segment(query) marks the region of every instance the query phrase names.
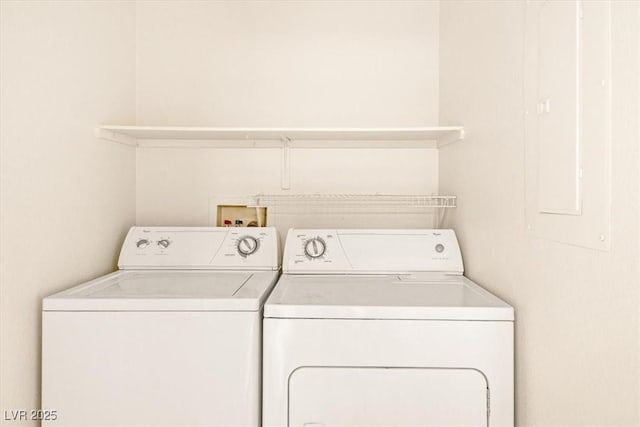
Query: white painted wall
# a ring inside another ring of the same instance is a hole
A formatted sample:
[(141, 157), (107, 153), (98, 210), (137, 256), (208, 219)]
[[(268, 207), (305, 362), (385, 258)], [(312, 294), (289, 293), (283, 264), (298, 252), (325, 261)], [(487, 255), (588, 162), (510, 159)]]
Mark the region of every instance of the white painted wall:
[(394, 126), (431, 125), (438, 122), (438, 2), (386, 1), (271, 1), (261, 2), (239, 1), (159, 1), (137, 2), (137, 124), (161, 125), (246, 126), (268, 127), (293, 126)]
[[(281, 152), (279, 148), (263, 149), (199, 149), (151, 148), (137, 150), (137, 223), (148, 225), (208, 225), (211, 220), (211, 199), (216, 199), (222, 204), (233, 204), (236, 196), (280, 193)], [(291, 193), (352, 193), (415, 194), (436, 193), (438, 172), (437, 151), (429, 148), (413, 149), (293, 149), (291, 153)], [(373, 221), (383, 221), (376, 215), (346, 217), (337, 222), (331, 223), (335, 218), (324, 218), (323, 226), (365, 226)], [(274, 218), (270, 225), (299, 227), (309, 223), (309, 214), (299, 218)], [(389, 228), (407, 226), (392, 215), (385, 215), (384, 221), (375, 223), (382, 228), (386, 222)], [(424, 226), (433, 218), (421, 215), (411, 218), (416, 226)], [(318, 226), (324, 215), (311, 215), (311, 220)]]
[(638, 2), (613, 1), (613, 20), (612, 233), (611, 251), (592, 250), (537, 238), (526, 230), (525, 211), (523, 72), (525, 1), (442, 1), (440, 27), (440, 113), (444, 122), (461, 122), (469, 134), (464, 142), (440, 150), (440, 192), (457, 194), (459, 203), (449, 223), (458, 231), (468, 275), (514, 305), (516, 310), (516, 380), (517, 424), (523, 426), (640, 426), (640, 370), (638, 356), (639, 305), (638, 190), (638, 71)]
[[(0, 387), (2, 411), (40, 408), (40, 313), (42, 297), (112, 270), (124, 233), (135, 220), (135, 153), (131, 148), (95, 139), (94, 126), (102, 122), (133, 123), (135, 118), (135, 5), (127, 2), (30, 2), (3, 0), (0, 4), (0, 75), (1, 208), (0, 267), (1, 356)], [(22, 421), (14, 424), (24, 426), (40, 424)]]
[[(172, 125), (269, 126), (402, 126), (433, 125), (438, 123), (438, 2), (365, 1), (249, 2), (137, 2), (137, 124)], [(137, 224), (207, 225), (209, 220), (209, 199), (225, 195), (241, 196), (280, 191), (281, 155), (279, 149), (139, 149), (137, 159)], [(291, 193), (339, 192), (420, 194), (437, 192), (437, 151), (427, 148), (405, 149), (306, 149), (292, 149), (292, 170)]]

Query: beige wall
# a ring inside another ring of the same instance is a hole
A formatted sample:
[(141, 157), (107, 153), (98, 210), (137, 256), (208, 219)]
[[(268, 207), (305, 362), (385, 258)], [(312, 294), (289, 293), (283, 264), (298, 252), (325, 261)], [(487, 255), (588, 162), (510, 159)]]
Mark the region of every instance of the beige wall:
[[(233, 204), (238, 196), (281, 193), (280, 184), (281, 153), (279, 148), (261, 149), (200, 149), (152, 148), (137, 150), (137, 223), (151, 225), (213, 225), (211, 207), (217, 204)], [(414, 149), (369, 149), (346, 148), (342, 149), (292, 149), (291, 156), (291, 193), (341, 193), (424, 194), (437, 193), (438, 163), (437, 150), (428, 148)], [(395, 215), (350, 215), (338, 217), (306, 214), (295, 218), (272, 217), (271, 213), (269, 225), (274, 225), (285, 232), (284, 228), (293, 226), (338, 227), (383, 227), (392, 228), (412, 226), (419, 227), (429, 226), (433, 218), (416, 215), (402, 218), (412, 224), (402, 223)]]
[(638, 342), (639, 319), (638, 178), (638, 6), (636, 2), (613, 1), (613, 22), (612, 231), (611, 251), (605, 252), (557, 243), (539, 238), (527, 231), (525, 219), (523, 72), (525, 1), (442, 1), (440, 28), (440, 114), (443, 122), (459, 122), (465, 125), (469, 137), (461, 143), (440, 150), (440, 191), (458, 195), (459, 205), (448, 224), (459, 232), (467, 275), (516, 306), (516, 409), (518, 425), (527, 426), (640, 426)]
[(438, 2), (386, 1), (320, 1), (276, 1), (258, 2), (236, 1), (209, 2), (195, 1), (163, 1), (137, 2), (137, 124), (225, 126), (391, 126), (432, 125), (438, 121)]
[[(334, 2), (318, 1), (296, 2), (137, 2), (137, 124), (174, 125), (269, 126), (324, 126), (371, 127), (433, 125), (438, 123), (438, 2)], [(142, 224), (165, 224), (208, 225), (210, 199), (224, 195), (241, 196), (280, 191), (281, 154), (278, 149), (193, 149), (139, 149), (137, 161), (137, 223)], [(414, 149), (291, 149), (291, 193), (337, 192), (421, 194), (438, 192), (437, 150), (422, 147)], [(351, 226), (373, 224), (368, 220), (352, 217)], [(400, 226), (391, 219), (387, 222), (376, 222), (380, 225)]]
[[(131, 148), (95, 139), (93, 129), (100, 122), (133, 123), (135, 119), (135, 5), (127, 2), (44, 2), (2, 1), (0, 5), (1, 73), (0, 119), (1, 123), (1, 264), (0, 269), (1, 351), (1, 410), (37, 409), (40, 405), (40, 313), (41, 297), (112, 270), (124, 233), (135, 220), (135, 153)], [(7, 423), (7, 425), (37, 425), (29, 422)]]

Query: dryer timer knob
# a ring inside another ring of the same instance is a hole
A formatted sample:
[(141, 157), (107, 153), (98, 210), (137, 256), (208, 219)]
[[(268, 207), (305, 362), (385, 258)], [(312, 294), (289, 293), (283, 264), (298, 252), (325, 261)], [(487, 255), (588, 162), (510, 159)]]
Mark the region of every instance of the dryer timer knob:
[(315, 237), (306, 241), (304, 245), (304, 252), (307, 257), (311, 259), (321, 258), (325, 253), (326, 249), (326, 245), (323, 239), (319, 237)]
[(136, 247), (140, 249), (143, 249), (147, 247), (150, 243), (148, 239), (139, 239), (136, 243)]
[(162, 248), (165, 249), (170, 245), (170, 241), (166, 239), (162, 239), (157, 242), (157, 245)]

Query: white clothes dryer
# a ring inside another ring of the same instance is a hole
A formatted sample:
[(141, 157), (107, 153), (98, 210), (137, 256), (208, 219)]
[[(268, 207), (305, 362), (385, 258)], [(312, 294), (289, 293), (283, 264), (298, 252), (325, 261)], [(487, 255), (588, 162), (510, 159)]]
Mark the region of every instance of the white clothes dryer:
[(283, 273), (265, 305), (263, 348), (263, 425), (267, 427), (394, 426), (514, 426), (514, 311), (509, 305), (463, 276), (463, 263), (455, 233), (451, 230), (293, 230), (288, 233), (283, 260)]
[(42, 424), (61, 426), (259, 426), (261, 395), (261, 341), (262, 307), (279, 274), (277, 231), (271, 228), (153, 227), (132, 227), (126, 237), (119, 258), (119, 271), (45, 298), (43, 304), (42, 408), (55, 412), (57, 419)]

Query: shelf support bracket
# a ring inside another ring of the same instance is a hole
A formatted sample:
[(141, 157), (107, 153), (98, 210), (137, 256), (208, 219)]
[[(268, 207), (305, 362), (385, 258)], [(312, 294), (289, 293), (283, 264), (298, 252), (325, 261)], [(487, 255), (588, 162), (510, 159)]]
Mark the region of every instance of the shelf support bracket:
[(99, 127), (95, 129), (95, 134), (98, 138), (110, 141), (129, 146), (134, 147), (138, 147), (138, 142), (136, 138), (116, 132), (111, 130)]
[(460, 129), (445, 136), (437, 140), (437, 147), (440, 148), (447, 145), (455, 142), (460, 141), (465, 139), (465, 131), (464, 129)]
[(290, 148), (291, 138), (284, 136), (281, 137), (282, 145), (281, 173), (281, 189), (286, 190), (290, 189)]

